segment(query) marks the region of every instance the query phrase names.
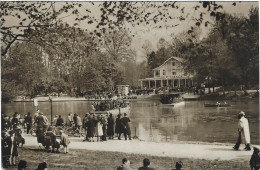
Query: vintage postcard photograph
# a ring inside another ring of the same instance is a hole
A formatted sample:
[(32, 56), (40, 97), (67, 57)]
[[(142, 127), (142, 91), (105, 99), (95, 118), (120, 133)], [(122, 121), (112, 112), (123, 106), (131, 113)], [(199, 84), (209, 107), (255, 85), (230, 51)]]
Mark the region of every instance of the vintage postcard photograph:
[(154, 170), (256, 170), (260, 169), (259, 68), (259, 1), (247, 1), (0, 1), (1, 73), (1, 169), (12, 170)]

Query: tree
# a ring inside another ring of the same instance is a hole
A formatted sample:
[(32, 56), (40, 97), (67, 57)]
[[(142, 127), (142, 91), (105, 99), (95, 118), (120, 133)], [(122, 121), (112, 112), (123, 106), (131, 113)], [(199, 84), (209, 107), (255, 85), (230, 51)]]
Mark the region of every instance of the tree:
[[(149, 25), (153, 23), (157, 27), (161, 28), (162, 26), (173, 27), (180, 25), (175, 21), (183, 21), (189, 16), (185, 14), (185, 7), (181, 7), (181, 3), (173, 2), (105, 2), (101, 3), (97, 2), (96, 3), (90, 2), (81, 3), (75, 2), (0, 2), (1, 18), (1, 35), (2, 33), (1, 41), (5, 44), (1, 46), (2, 56), (6, 55), (8, 50), (15, 41), (20, 40), (28, 40), (28, 33), (39, 28), (49, 29), (64, 21), (66, 17), (73, 15), (74, 21), (74, 26), (78, 26), (80, 21), (84, 21), (90, 24), (96, 23), (96, 29), (91, 34), (101, 37), (102, 33), (105, 33), (105, 29), (123, 28), (127, 23), (133, 26), (143, 24)], [(224, 7), (215, 2), (204, 1), (194, 5), (194, 10), (196, 11), (201, 7), (207, 9), (207, 13), (214, 17), (218, 20), (224, 17), (223, 13), (218, 12)], [(101, 13), (101, 17), (90, 17), (91, 11), (83, 6), (86, 4), (95, 6), (98, 5)], [(204, 12), (199, 12), (200, 14), (198, 18), (193, 18), (195, 24), (199, 26), (205, 23), (205, 27), (210, 21), (204, 21)], [(8, 24), (7, 20), (15, 20), (17, 24), (9, 25)], [(172, 11), (179, 11), (181, 15), (175, 16), (173, 15)], [(234, 7), (237, 3), (233, 3)]]
[(149, 40), (145, 40), (144, 44), (142, 46), (142, 50), (143, 48), (146, 56), (147, 61), (148, 60), (150, 55), (151, 55), (152, 51), (152, 45), (150, 41)]
[[(0, 2), (1, 16), (1, 32), (2, 36), (0, 41), (4, 43), (1, 47), (1, 55), (5, 56), (13, 43), (19, 40), (22, 41), (26, 41), (30, 40), (28, 36), (30, 32), (39, 28), (47, 29), (47, 30), (54, 27), (63, 20), (65, 16), (70, 15), (75, 15), (75, 27), (78, 21), (87, 20), (93, 20), (89, 15), (90, 11), (88, 10), (85, 11), (84, 16), (80, 13), (78, 8), (82, 7), (82, 3), (72, 2), (61, 3), (59, 2), (6, 2)], [(8, 20), (14, 20), (16, 24), (9, 24)], [(61, 7), (56, 4), (61, 4)]]

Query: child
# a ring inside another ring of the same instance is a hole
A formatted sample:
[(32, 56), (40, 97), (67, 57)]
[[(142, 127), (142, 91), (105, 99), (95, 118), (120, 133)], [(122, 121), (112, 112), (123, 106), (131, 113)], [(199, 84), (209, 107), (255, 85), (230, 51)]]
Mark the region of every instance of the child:
[(68, 146), (70, 143), (70, 139), (69, 141), (68, 135), (66, 135), (61, 129), (60, 134), (61, 132), (60, 144), (63, 145), (64, 149), (64, 153), (68, 153), (69, 151)]

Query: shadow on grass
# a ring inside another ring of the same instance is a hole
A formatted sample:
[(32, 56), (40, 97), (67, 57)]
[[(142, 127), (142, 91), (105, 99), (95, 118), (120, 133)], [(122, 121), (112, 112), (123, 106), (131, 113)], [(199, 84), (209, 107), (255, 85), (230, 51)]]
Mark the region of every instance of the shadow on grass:
[(212, 148), (207, 150), (216, 151), (230, 151), (239, 152), (239, 150), (235, 150), (231, 147), (232, 148)]
[(23, 150), (31, 151), (38, 152), (51, 153), (59, 154), (62, 152), (56, 152), (58, 151), (52, 152), (52, 150), (47, 150), (43, 148), (23, 148)]

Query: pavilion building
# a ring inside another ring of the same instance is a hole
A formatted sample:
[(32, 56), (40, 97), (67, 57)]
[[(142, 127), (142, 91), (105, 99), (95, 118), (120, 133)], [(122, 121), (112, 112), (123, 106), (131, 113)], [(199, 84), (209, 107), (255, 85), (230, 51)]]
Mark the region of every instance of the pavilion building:
[(193, 86), (193, 75), (186, 72), (185, 71), (183, 65), (184, 59), (177, 57), (172, 57), (168, 59), (163, 63), (163, 64), (158, 67), (153, 69), (154, 76), (150, 78), (140, 79), (141, 83), (141, 89), (150, 89), (165, 88), (169, 89), (180, 88), (189, 87)]

